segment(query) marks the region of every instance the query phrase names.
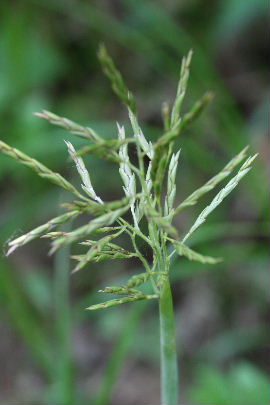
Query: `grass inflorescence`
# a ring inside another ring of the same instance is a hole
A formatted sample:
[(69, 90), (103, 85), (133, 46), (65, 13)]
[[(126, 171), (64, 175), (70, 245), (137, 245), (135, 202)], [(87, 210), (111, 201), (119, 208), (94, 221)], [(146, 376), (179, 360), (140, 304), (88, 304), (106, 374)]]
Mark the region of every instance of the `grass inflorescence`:
[[(8, 243), (7, 255), (36, 238), (41, 237), (51, 239), (51, 254), (66, 245), (77, 243), (86, 248), (85, 253), (71, 256), (77, 263), (72, 272), (77, 272), (92, 262), (107, 260), (137, 258), (142, 262), (145, 272), (132, 276), (125, 285), (105, 287), (101, 292), (107, 295), (112, 294), (121, 296), (89, 307), (88, 310), (103, 309), (136, 301), (154, 299), (159, 302), (160, 312), (162, 387), (162, 400), (164, 405), (177, 404), (178, 384), (173, 310), (169, 277), (171, 257), (176, 254), (204, 264), (216, 264), (223, 259), (203, 255), (188, 247), (186, 242), (192, 235), (206, 220), (209, 215), (237, 185), (242, 178), (247, 174), (256, 155), (247, 157), (247, 146), (239, 153), (217, 174), (175, 206), (177, 183), (176, 179), (180, 150), (174, 152), (174, 144), (186, 127), (198, 117), (212, 99), (212, 93), (207, 93), (195, 103), (189, 112), (182, 114), (181, 110), (188, 82), (192, 52), (183, 58), (175, 100), (171, 108), (166, 103), (163, 108), (164, 131), (155, 143), (151, 143), (144, 134), (138, 119), (135, 99), (105, 48), (102, 44), (98, 55), (105, 74), (109, 79), (116, 94), (127, 108), (133, 137), (127, 139), (124, 126), (117, 123), (115, 138), (105, 139), (90, 127), (85, 127), (65, 118), (45, 110), (35, 115), (65, 129), (74, 135), (84, 139), (89, 143), (76, 152), (71, 142), (66, 142), (69, 155), (74, 162), (82, 183), (80, 191), (60, 174), (52, 171), (41, 163), (0, 140), (0, 151), (36, 171), (38, 175), (69, 191), (74, 197), (73, 201), (63, 205), (65, 212)], [(119, 173), (123, 186), (124, 196), (119, 200), (107, 202), (94, 190), (89, 173), (83, 159), (85, 153), (113, 162), (119, 166)], [(173, 224), (174, 217), (189, 207), (198, 203), (199, 199), (219, 185), (244, 160), (239, 170), (224, 187), (219, 190), (213, 200), (204, 208), (186, 234), (182, 235)], [(83, 225), (68, 232), (57, 231), (57, 227), (85, 213), (90, 214), (91, 218)], [(128, 250), (122, 247), (117, 240), (123, 234), (127, 235), (131, 242), (132, 249)], [(146, 244), (152, 250), (151, 261), (144, 256), (138, 240)], [(136, 146), (137, 160), (135, 165), (129, 158), (129, 143)], [(148, 294), (142, 292), (138, 287), (151, 280), (153, 291)], [(141, 225), (143, 217), (147, 223), (147, 227)], [(89, 239), (93, 236), (101, 238), (95, 240)], [(127, 218), (130, 211), (132, 222)]]

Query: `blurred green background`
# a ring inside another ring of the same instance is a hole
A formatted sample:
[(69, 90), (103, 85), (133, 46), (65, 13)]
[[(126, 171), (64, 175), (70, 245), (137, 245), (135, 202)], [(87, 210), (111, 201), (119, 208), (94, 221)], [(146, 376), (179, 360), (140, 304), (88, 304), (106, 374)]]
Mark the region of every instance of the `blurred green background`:
[[(215, 268), (177, 259), (172, 269), (182, 392), (181, 403), (192, 405), (265, 405), (269, 403), (268, 375), (269, 371), (269, 283), (267, 233), (268, 226), (267, 151), (267, 113), (268, 101), (266, 16), (267, 6), (264, 0), (155, 0), (98, 0), (94, 1), (64, 0), (35, 0), (13, 1), (1, 0), (0, 7), (0, 138), (77, 182), (74, 169), (69, 161), (63, 139), (71, 139), (76, 146), (80, 143), (63, 130), (53, 127), (33, 116), (32, 112), (44, 108), (95, 128), (104, 136), (116, 136), (116, 122), (127, 123), (127, 113), (112, 92), (106, 78), (102, 74), (96, 55), (99, 42), (105, 42), (116, 63), (138, 100), (139, 116), (146, 135), (155, 140), (161, 133), (160, 107), (163, 101), (173, 101), (181, 59), (191, 47), (194, 51), (189, 89), (185, 103), (186, 109), (207, 89), (215, 92), (215, 100), (204, 115), (182, 136), (177, 201), (181, 200), (210, 177), (247, 144), (260, 155), (249, 175), (193, 238), (193, 245), (202, 252), (224, 257), (224, 262)], [(0, 242), (4, 252), (0, 260), (0, 403), (5, 404), (112, 405), (153, 404), (159, 402), (159, 352), (157, 307), (141, 303), (90, 313), (83, 308), (103, 299), (95, 292), (105, 285), (120, 283), (139, 270), (139, 263), (130, 261), (92, 265), (70, 278), (69, 252), (64, 250), (52, 258), (47, 255), (49, 244), (45, 241), (36, 240), (6, 259), (4, 253), (7, 240), (29, 230), (59, 213), (58, 205), (69, 197), (7, 157), (0, 155), (1, 210), (0, 215)], [(104, 199), (111, 200), (122, 195), (117, 170), (95, 159), (88, 159), (87, 163), (95, 186)], [(200, 204), (184, 213), (176, 221), (179, 229), (186, 227), (212, 196), (207, 196)]]

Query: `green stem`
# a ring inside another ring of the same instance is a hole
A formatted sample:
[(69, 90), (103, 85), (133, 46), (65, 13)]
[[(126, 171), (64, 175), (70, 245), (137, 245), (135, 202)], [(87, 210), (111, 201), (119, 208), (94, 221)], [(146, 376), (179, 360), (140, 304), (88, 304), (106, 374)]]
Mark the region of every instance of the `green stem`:
[(173, 306), (170, 284), (168, 278), (166, 277), (161, 288), (160, 295), (159, 309), (160, 311), (160, 339), (161, 361), (161, 389), (162, 405), (178, 405), (178, 377), (177, 356), (176, 349), (175, 330)]

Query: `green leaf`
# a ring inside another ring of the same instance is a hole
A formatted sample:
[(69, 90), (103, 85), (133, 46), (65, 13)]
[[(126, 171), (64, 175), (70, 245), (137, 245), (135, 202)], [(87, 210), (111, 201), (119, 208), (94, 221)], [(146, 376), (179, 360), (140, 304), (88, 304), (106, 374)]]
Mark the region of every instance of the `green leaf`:
[(242, 362), (232, 366), (229, 371), (223, 372), (212, 366), (201, 366), (197, 367), (193, 384), (188, 393), (188, 397), (191, 403), (199, 403), (203, 405), (242, 405), (246, 404), (259, 405), (264, 405), (269, 404), (270, 397), (269, 392), (269, 383), (267, 375), (253, 365), (246, 362)]

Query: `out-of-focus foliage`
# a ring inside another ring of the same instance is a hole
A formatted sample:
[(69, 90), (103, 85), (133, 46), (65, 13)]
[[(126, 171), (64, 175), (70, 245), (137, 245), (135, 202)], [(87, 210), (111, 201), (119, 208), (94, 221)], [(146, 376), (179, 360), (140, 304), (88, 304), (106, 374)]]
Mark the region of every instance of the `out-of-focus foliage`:
[(237, 363), (230, 371), (226, 373), (212, 367), (206, 366), (200, 366), (196, 371), (194, 385), (189, 391), (190, 403), (204, 405), (214, 405), (218, 404), (223, 405), (231, 405), (232, 403), (236, 405), (252, 404), (257, 405), (265, 404), (269, 403), (269, 383), (268, 379), (260, 370), (248, 363)]
[[(216, 94), (207, 114), (189, 129), (181, 141), (182, 153), (179, 169), (183, 172), (176, 201), (180, 202), (195, 188), (204, 182), (248, 143), (260, 156), (255, 168), (239, 192), (216, 213), (202, 231), (194, 236), (192, 248), (199, 246), (202, 253), (215, 249), (215, 254), (226, 259), (215, 268), (181, 260), (175, 261), (172, 275), (175, 279), (175, 302), (179, 332), (179, 347), (184, 388), (191, 393), (189, 404), (198, 403), (198, 396), (207, 395), (206, 403), (224, 404), (227, 399), (216, 397), (216, 384), (226, 383), (235, 395), (235, 403), (247, 404), (243, 380), (252, 379), (252, 396), (262, 387), (267, 366), (267, 314), (269, 277), (267, 272), (268, 248), (266, 243), (268, 212), (266, 177), (267, 83), (265, 24), (265, 1), (239, 1), (165, 0), (117, 0), (111, 1), (39, 0), (11, 1), (3, 0), (0, 5), (0, 105), (1, 139), (35, 157), (54, 169), (70, 177), (75, 173), (71, 162), (65, 170), (67, 156), (63, 139), (69, 139), (62, 129), (52, 127), (33, 116), (32, 112), (45, 108), (97, 129), (106, 137), (116, 137), (116, 120), (123, 124), (128, 117), (103, 76), (96, 55), (98, 43), (105, 42), (138, 100), (139, 117), (148, 125), (143, 129), (153, 140), (161, 131), (161, 122), (155, 112), (164, 100), (172, 102), (181, 58), (191, 47), (194, 53), (187, 104), (187, 109), (204, 91), (211, 90)], [(89, 315), (83, 309), (97, 301), (96, 291), (109, 277), (111, 285), (124, 283), (134, 271), (142, 272), (135, 261), (131, 269), (118, 261), (114, 267), (100, 264), (87, 268), (80, 274), (69, 277), (68, 251), (58, 255), (54, 263), (46, 255), (47, 247), (37, 240), (10, 259), (0, 258), (1, 341), (0, 345), (1, 369), (0, 403), (88, 403), (110, 404), (154, 403), (158, 401), (158, 330), (152, 307), (117, 309)], [(57, 214), (55, 210), (55, 188), (40, 180), (26, 168), (21, 168), (6, 157), (0, 156), (1, 203), (0, 222), (1, 229), (0, 240), (2, 247), (10, 237), (27, 231)], [(95, 187), (104, 198), (111, 200), (122, 195), (117, 172), (96, 159), (88, 159), (89, 172), (95, 172)], [(188, 230), (191, 219), (201, 211), (199, 203), (178, 225), (179, 229)], [(206, 362), (211, 363), (211, 371), (205, 370), (205, 378), (197, 376), (197, 368)], [(215, 371), (216, 379), (213, 384), (213, 372), (230, 363), (231, 371), (221, 374)], [(238, 366), (238, 361), (247, 361), (252, 365)], [(121, 363), (126, 367), (119, 374)], [(65, 199), (59, 194), (59, 204)]]

